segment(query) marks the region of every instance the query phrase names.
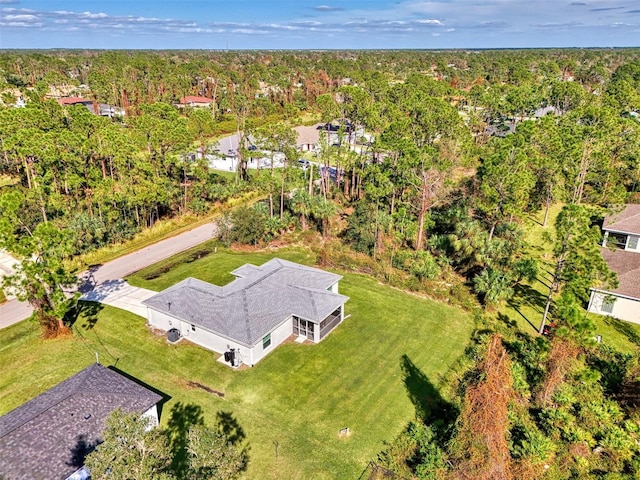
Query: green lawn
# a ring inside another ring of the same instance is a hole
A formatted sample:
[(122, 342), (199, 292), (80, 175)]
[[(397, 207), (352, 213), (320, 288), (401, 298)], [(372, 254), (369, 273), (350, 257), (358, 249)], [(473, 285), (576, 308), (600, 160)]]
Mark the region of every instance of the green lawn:
[[(229, 412), (244, 431), (249, 447), (249, 466), (245, 478), (330, 479), (355, 479), (383, 446), (383, 441), (393, 439), (413, 416), (415, 411), (412, 401), (423, 401), (427, 391), (435, 394), (466, 347), (474, 326), (472, 318), (461, 310), (386, 287), (367, 277), (347, 273), (340, 284), (340, 292), (351, 297), (344, 310), (349, 318), (319, 345), (284, 344), (252, 368), (236, 372), (215, 362), (213, 353), (185, 342), (169, 346), (163, 336), (154, 336), (140, 317), (108, 307), (83, 314), (75, 323), (76, 334), (72, 337), (48, 341), (39, 338), (34, 323), (24, 322), (4, 330), (0, 342), (0, 393), (0, 414), (8, 411), (93, 362), (97, 351), (102, 364), (113, 365), (170, 396), (163, 408), (161, 421), (166, 424), (177, 403), (202, 406), (207, 423), (214, 424), (217, 412)], [(229, 270), (248, 262), (260, 264), (276, 255), (272, 252), (242, 253), (221, 249), (216, 253), (176, 268), (165, 275), (150, 281), (142, 281), (142, 271), (130, 282), (158, 290), (189, 275), (219, 283), (230, 280)], [(278, 251), (277, 256), (308, 263), (314, 260), (307, 250), (293, 248)], [(188, 382), (195, 382), (225, 394), (223, 399), (198, 387), (190, 387)], [(353, 434), (348, 438), (338, 438), (339, 429), (349, 426)]]

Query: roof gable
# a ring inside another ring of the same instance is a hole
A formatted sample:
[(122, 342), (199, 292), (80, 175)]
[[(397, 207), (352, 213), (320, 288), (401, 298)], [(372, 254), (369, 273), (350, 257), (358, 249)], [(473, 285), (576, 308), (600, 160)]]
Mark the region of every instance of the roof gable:
[(260, 266), (245, 264), (232, 272), (237, 278), (221, 288), (192, 278), (183, 281), (144, 301), (148, 307), (201, 327), (248, 346), (254, 345), (266, 334), (282, 323), (292, 314), (318, 323), (347, 301), (348, 297), (329, 291), (342, 277), (332, 273), (280, 259), (275, 258)]

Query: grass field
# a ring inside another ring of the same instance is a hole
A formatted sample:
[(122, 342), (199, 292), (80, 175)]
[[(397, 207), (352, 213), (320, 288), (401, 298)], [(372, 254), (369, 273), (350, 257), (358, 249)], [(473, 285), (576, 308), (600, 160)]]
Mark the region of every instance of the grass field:
[[(142, 318), (119, 310), (94, 304), (84, 304), (85, 310), (74, 325), (75, 336), (47, 341), (39, 338), (34, 323), (23, 322), (4, 330), (0, 343), (0, 393), (0, 414), (10, 410), (93, 362), (97, 351), (102, 364), (113, 365), (171, 397), (163, 407), (161, 421), (166, 425), (173, 412), (188, 404), (201, 407), (207, 424), (214, 424), (218, 412), (227, 412), (243, 430), (249, 449), (249, 464), (246, 479), (355, 479), (383, 446), (383, 441), (393, 439), (415, 414), (414, 402), (426, 402), (429, 396), (437, 397), (439, 388), (464, 351), (474, 327), (472, 318), (461, 310), (386, 287), (367, 277), (347, 273), (340, 284), (340, 292), (351, 297), (345, 308), (348, 318), (319, 345), (284, 344), (280, 346), (253, 368), (235, 372), (216, 362), (213, 353), (185, 342), (169, 346), (164, 338), (150, 332)], [(179, 266), (152, 280), (144, 280), (145, 270), (130, 279), (131, 283), (159, 290), (187, 276), (220, 283), (230, 280), (229, 271), (247, 262), (259, 264), (275, 256), (276, 252), (244, 253), (221, 249), (201, 259)], [(293, 248), (277, 251), (277, 256), (305, 263), (313, 263), (313, 256), (306, 250)], [(353, 435), (347, 438), (338, 438), (339, 429), (349, 427)], [(222, 398), (203, 389), (196, 384), (225, 394)]]

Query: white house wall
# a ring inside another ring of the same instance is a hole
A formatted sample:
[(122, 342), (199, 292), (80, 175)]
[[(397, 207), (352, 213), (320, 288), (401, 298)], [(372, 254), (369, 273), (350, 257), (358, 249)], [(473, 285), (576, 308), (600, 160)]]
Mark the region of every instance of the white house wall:
[(180, 324), (180, 321), (170, 316), (152, 309), (151, 308), (147, 308), (148, 315), (147, 316), (149, 322), (153, 327), (161, 329), (167, 331), (172, 328), (179, 328)]
[[(592, 291), (591, 298), (589, 305), (589, 311), (598, 314), (613, 317), (618, 319), (640, 324), (640, 299), (633, 299), (595, 291)], [(602, 311), (602, 306), (603, 302), (606, 297), (616, 298), (615, 299), (611, 313)]]
[(204, 329), (194, 324), (195, 330), (192, 328), (192, 324), (172, 317), (164, 313), (148, 308), (148, 315), (149, 323), (154, 327), (167, 331), (172, 328), (178, 328), (182, 337), (209, 350), (222, 354), (232, 348), (239, 352), (243, 363), (250, 365), (254, 365), (266, 355), (292, 335), (293, 331), (292, 318), (290, 317), (277, 327), (271, 333), (271, 344), (265, 351), (261, 338), (256, 345), (250, 348)]
[(249, 348), (219, 335), (206, 330), (196, 325), (194, 331), (191, 324), (180, 320), (180, 325), (179, 329), (182, 337), (209, 350), (222, 354), (232, 348), (239, 352), (244, 363), (248, 363), (248, 359), (251, 357)]
[(262, 339), (261, 338), (251, 351), (251, 361), (250, 365), (254, 365), (265, 356), (276, 348), (293, 334), (293, 328), (292, 317), (290, 317), (271, 332), (271, 345), (265, 350), (263, 347)]
[(149, 424), (147, 430), (150, 430), (158, 426), (159, 422), (157, 407), (157, 405), (154, 405), (146, 411), (140, 416), (143, 418), (148, 418), (149, 420)]

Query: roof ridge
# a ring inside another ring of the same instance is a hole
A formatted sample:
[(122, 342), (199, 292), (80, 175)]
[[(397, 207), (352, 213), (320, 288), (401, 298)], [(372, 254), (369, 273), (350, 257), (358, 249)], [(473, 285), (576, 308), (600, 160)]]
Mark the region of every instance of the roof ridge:
[[(274, 274), (282, 269), (284, 267), (280, 267), (268, 272), (264, 275), (257, 278), (245, 286), (241, 287), (243, 292), (259, 283), (268, 278)], [(238, 292), (236, 291), (229, 292), (223, 292), (224, 294), (220, 297), (226, 297)], [(228, 285), (232, 284), (228, 284), (223, 287), (218, 287), (224, 290)], [(241, 277), (238, 279), (245, 279), (248, 277)], [(238, 280), (234, 280), (234, 282), (236, 281)]]
[(246, 337), (249, 342), (252, 337), (251, 334), (251, 328), (249, 315), (249, 311), (247, 299), (247, 295), (246, 290), (242, 289), (242, 294), (243, 306), (244, 314), (246, 331), (247, 337)]

